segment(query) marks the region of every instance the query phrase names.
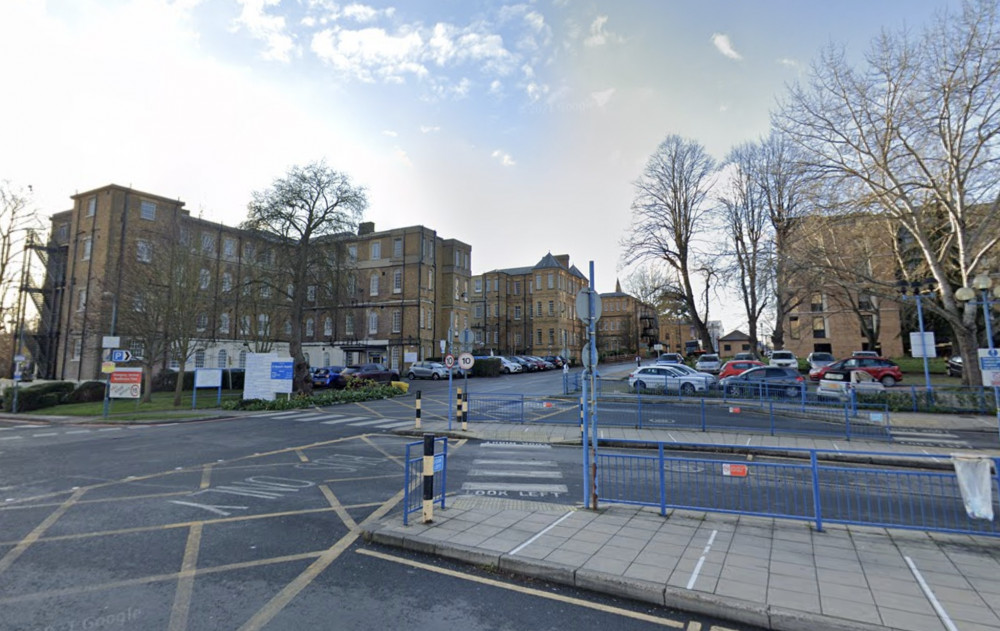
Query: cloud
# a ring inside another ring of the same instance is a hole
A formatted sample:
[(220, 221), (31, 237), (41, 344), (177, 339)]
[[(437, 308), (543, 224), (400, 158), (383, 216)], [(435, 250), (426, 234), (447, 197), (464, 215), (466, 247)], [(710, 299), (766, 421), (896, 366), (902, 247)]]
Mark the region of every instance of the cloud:
[(615, 88), (610, 88), (605, 90), (591, 93), (591, 97), (596, 105), (601, 108), (602, 108), (610, 101), (616, 90)]
[(397, 137), (398, 133), (392, 130), (387, 129), (382, 131), (382, 134), (389, 137)]
[(336, 27), (316, 33), (312, 38), (311, 49), (318, 58), (340, 71), (365, 82), (374, 82), (377, 78), (387, 82), (400, 82), (408, 75), (420, 77), (428, 75), (428, 69), (419, 61), (425, 43), (418, 32), (402, 31), (391, 34), (380, 28), (368, 28), (357, 30), (340, 29)]
[(297, 50), (293, 35), (287, 32), (285, 18), (281, 16), (267, 14), (267, 7), (279, 5), (281, 0), (237, 0), (242, 6), (241, 15), (234, 20), (233, 30), (238, 30), (242, 26), (256, 39), (263, 41), (265, 45), (263, 59), (285, 62), (289, 62), (292, 56)]
[(516, 165), (515, 161), (510, 154), (506, 153), (499, 149), (492, 151), (492, 157), (498, 160), (502, 166), (506, 167), (510, 167)]
[(730, 59), (741, 60), (742, 56), (734, 49), (728, 35), (718, 33), (714, 33), (711, 38), (713, 44), (719, 52)]
[(419, 128), (420, 132), (424, 134), (433, 133), (440, 131), (440, 126), (421, 125)]
[(605, 26), (608, 20), (608, 15), (600, 15), (595, 18), (590, 27), (589, 36), (584, 39), (585, 46), (590, 47), (595, 47), (602, 46), (610, 42), (620, 42), (622, 38), (616, 34), (605, 31)]
[(393, 149), (393, 154), (396, 160), (408, 167), (412, 167), (412, 162), (409, 157), (407, 153), (401, 148), (397, 146)]
[(792, 59), (788, 58), (779, 58), (777, 61), (778, 64), (788, 67), (793, 68), (799, 68), (800, 64), (797, 60)]

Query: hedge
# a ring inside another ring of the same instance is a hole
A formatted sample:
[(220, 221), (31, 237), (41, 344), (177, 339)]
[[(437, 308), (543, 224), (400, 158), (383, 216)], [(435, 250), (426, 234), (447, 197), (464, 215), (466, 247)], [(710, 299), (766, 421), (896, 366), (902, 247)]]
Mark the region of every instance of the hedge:
[[(77, 387), (73, 382), (60, 381), (44, 383), (26, 387), (19, 387), (17, 392), (18, 406), (18, 412), (37, 410), (58, 405), (62, 400)], [(10, 387), (3, 392), (3, 411), (12, 413), (15, 389)]]

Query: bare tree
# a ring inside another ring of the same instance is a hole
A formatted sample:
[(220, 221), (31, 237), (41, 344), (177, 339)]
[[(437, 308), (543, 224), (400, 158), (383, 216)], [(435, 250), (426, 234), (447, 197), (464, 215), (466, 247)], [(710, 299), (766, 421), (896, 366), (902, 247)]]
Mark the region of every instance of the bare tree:
[(774, 121), (801, 147), (811, 171), (846, 187), (861, 186), (870, 207), (893, 218), (912, 239), (925, 267), (940, 287), (940, 300), (927, 305), (950, 324), (966, 367), (965, 381), (972, 384), (981, 378), (977, 358), (977, 305), (956, 300), (956, 285), (968, 286), (975, 275), (987, 271), (1000, 235), (1000, 174), (997, 167), (1000, 108), (1000, 57), (996, 53), (1000, 22), (997, 0), (980, 0), (964, 4), (961, 13), (940, 13), (931, 27), (915, 38), (906, 33), (884, 33), (873, 43), (863, 69), (852, 68), (840, 50), (828, 49), (813, 66), (809, 84), (795, 86)]
[[(709, 217), (708, 198), (715, 173), (715, 162), (698, 143), (671, 134), (662, 142), (647, 163), (642, 175), (635, 184), (636, 195), (632, 205), (633, 222), (630, 232), (620, 243), (625, 251), (623, 261), (626, 265), (642, 261), (659, 260), (665, 263), (676, 277), (676, 282), (667, 288), (667, 293), (680, 300), (706, 347), (711, 347), (711, 338), (706, 323), (708, 319), (708, 293), (712, 278), (711, 268), (702, 261), (697, 247), (698, 239), (706, 228)], [(699, 274), (703, 274), (704, 300), (699, 294), (694, 281)]]
[(759, 328), (761, 319), (770, 302), (773, 276), (772, 256), (773, 256), (767, 198), (761, 183), (764, 179), (760, 172), (764, 169), (764, 151), (758, 144), (743, 144), (733, 149), (725, 160), (726, 183), (719, 189), (720, 215), (731, 249), (726, 257), (730, 263), (724, 272), (727, 279), (738, 287), (747, 321), (751, 347), (759, 350)]
[[(15, 324), (15, 335), (21, 335), (28, 315), (23, 312), (28, 302), (21, 296), (15, 296), (19, 290), (22, 281), (21, 276), (28, 273), (27, 251), (24, 247), (28, 231), (39, 226), (39, 219), (36, 212), (30, 206), (31, 186), (26, 190), (5, 180), (0, 182), (0, 328), (9, 323)], [(11, 337), (9, 347), (7, 348), (5, 366), (13, 366), (13, 355), (17, 352), (18, 342)]]
[(293, 388), (297, 393), (308, 390), (308, 367), (302, 350), (303, 330), (303, 315), (306, 309), (308, 288), (319, 280), (327, 252), (320, 253), (314, 244), (324, 238), (355, 231), (367, 205), (365, 189), (353, 185), (348, 176), (328, 168), (324, 162), (315, 162), (307, 165), (292, 167), (284, 177), (276, 180), (268, 190), (254, 193), (249, 206), (249, 216), (243, 227), (265, 238), (277, 239), (280, 247), (276, 247), (277, 267), (288, 275), (288, 282), (284, 288), (290, 301), (288, 315), (291, 331), (289, 348), (294, 364)]

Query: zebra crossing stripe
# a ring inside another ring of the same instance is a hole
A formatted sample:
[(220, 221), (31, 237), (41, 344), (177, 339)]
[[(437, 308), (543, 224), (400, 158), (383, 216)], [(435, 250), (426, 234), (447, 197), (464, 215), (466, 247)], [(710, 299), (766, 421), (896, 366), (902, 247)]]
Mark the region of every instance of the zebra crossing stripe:
[(510, 477), (541, 478), (558, 479), (563, 477), (561, 471), (531, 471), (503, 470), (472, 470), (469, 474), (470, 477), (501, 477), (505, 478)]
[(512, 449), (552, 449), (551, 445), (539, 443), (528, 443), (506, 442), (487, 442), (480, 445), (481, 448)]
[(385, 423), (390, 419), (382, 418), (377, 418), (379, 419), (370, 420), (362, 422), (354, 422), (350, 424), (353, 426), (367, 426), (376, 425), (381, 423)]
[(511, 460), (479, 459), (475, 459), (472, 465), (481, 466), (522, 466), (529, 465), (533, 466), (554, 467), (558, 466), (555, 461), (533, 461)]
[[(338, 418), (332, 420), (322, 421), (321, 424), (327, 424), (334, 425), (353, 422), (356, 421), (362, 421), (371, 417), (359, 416), (356, 417)], [(380, 421), (383, 419), (379, 419)]]
[(276, 418), (294, 415), (300, 414), (300, 410), (291, 410), (293, 411), (282, 412), (268, 415), (269, 418)]
[(469, 491), (517, 491), (547, 493), (567, 493), (568, 489), (565, 485), (527, 484), (482, 483), (467, 482), (462, 485), (462, 490)]
[(414, 426), (414, 421), (398, 421), (396, 422), (383, 424), (381, 425), (374, 426), (379, 429), (394, 429)]

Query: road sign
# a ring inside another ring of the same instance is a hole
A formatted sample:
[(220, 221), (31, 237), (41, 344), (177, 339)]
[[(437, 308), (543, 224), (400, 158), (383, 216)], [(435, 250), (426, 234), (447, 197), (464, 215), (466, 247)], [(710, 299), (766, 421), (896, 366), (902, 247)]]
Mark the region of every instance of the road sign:
[(120, 345), (120, 336), (102, 336), (102, 348), (107, 349), (111, 349), (115, 348)]
[(444, 363), (447, 368), (451, 369), (455, 364), (455, 357), (451, 354), (447, 354), (444, 358)]
[(737, 477), (747, 477), (748, 473), (748, 466), (743, 464), (736, 464), (724, 463), (722, 472), (724, 476)]
[(21, 362), (25, 361), (26, 357), (21, 354), (19, 354), (14, 356), (14, 361), (17, 362)]
[(139, 398), (141, 394), (142, 372), (142, 368), (118, 368), (109, 375), (109, 398)]
[(289, 361), (285, 362), (272, 362), (270, 366), (270, 380), (293, 380), (293, 362)]
[(581, 359), (582, 363), (585, 368), (591, 368), (595, 367), (598, 363), (599, 359), (596, 357), (591, 358), (590, 348), (590, 344), (583, 346), (581, 353)]
[(115, 363), (111, 361), (102, 362), (101, 372), (106, 374), (110, 374), (114, 372), (116, 367)]
[(460, 335), (460, 340), (463, 345), (471, 345), (474, 341), (474, 336), (473, 332), (469, 329), (464, 329)]
[(464, 352), (459, 355), (458, 360), (459, 367), (463, 370), (470, 370), (473, 368), (475, 361), (474, 357), (469, 353), (464, 353)]
[(980, 348), (978, 351), (978, 356), (980, 364), (983, 386), (989, 387), (1000, 386), (1000, 352), (996, 349), (984, 349)]
[(576, 301), (576, 310), (578, 318), (585, 323), (589, 321), (589, 316), (588, 295), (593, 295), (593, 316), (595, 321), (601, 318), (602, 306), (600, 295), (590, 288), (584, 288), (577, 294)]
[(935, 337), (934, 332), (925, 332), (922, 334), (919, 332), (910, 332), (911, 355), (915, 358), (937, 358), (936, 354)]
[(121, 349), (111, 350), (111, 362), (126, 362), (132, 360), (132, 355), (130, 351)]

